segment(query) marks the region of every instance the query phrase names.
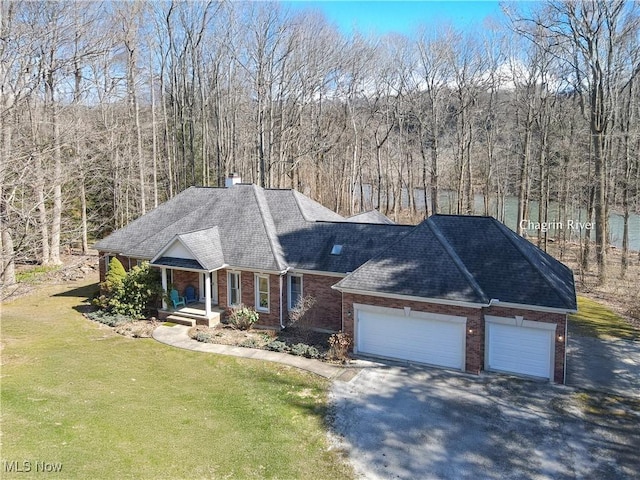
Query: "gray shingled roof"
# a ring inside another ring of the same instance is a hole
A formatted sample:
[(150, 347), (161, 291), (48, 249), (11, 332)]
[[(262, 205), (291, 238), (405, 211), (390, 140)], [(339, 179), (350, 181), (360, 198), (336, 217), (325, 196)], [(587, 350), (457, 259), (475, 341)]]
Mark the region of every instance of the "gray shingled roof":
[(474, 303), (485, 303), (489, 300), (477, 287), (455, 255), (447, 245), (442, 243), (429, 223), (425, 221), (399, 240), (335, 285), (339, 289), (347, 289), (378, 293), (386, 293), (427, 298), (469, 302)]
[(97, 243), (94, 247), (101, 251), (124, 254), (131, 257), (151, 259), (177, 235), (217, 227), (224, 259), (228, 265), (264, 270), (281, 271), (286, 268), (281, 253), (273, 244), (274, 234), (272, 222), (268, 218), (266, 201), (260, 193), (260, 188), (253, 185), (236, 185), (229, 189), (217, 188), (191, 187), (152, 211), (141, 217)]
[[(175, 242), (178, 241), (184, 245), (194, 256), (194, 261), (201, 267), (185, 267), (188, 268), (195, 268), (209, 271), (217, 269), (225, 265), (225, 261), (219, 233), (219, 228), (216, 226), (210, 228), (182, 234), (176, 235), (161, 251)], [(161, 263), (157, 260), (151, 264), (171, 266), (165, 263)], [(172, 257), (161, 257), (166, 263), (166, 259)]]
[(374, 209), (370, 211), (361, 213), (347, 218), (346, 220), (350, 222), (362, 223), (385, 224), (396, 224), (393, 221), (377, 210)]
[[(241, 183), (229, 189), (192, 187), (94, 245), (97, 250), (139, 258), (153, 259), (173, 241), (179, 240), (195, 256), (194, 260), (177, 259), (166, 256), (156, 260), (155, 264), (212, 270), (223, 265), (258, 270), (283, 271), (288, 268), (349, 274), (335, 287), (364, 291), (486, 304), (493, 299), (516, 304), (541, 306), (572, 310), (576, 308), (573, 274), (569, 269), (491, 217), (451, 216), (435, 215), (416, 227), (382, 223), (359, 223), (350, 221), (294, 190), (271, 190)], [(331, 253), (335, 245), (343, 246), (339, 256)]]
[(426, 220), (407, 235), (337, 284), (336, 288), (462, 301), (487, 304), (492, 300), (523, 305), (531, 305), (569, 310), (576, 310), (575, 287), (571, 270), (491, 217), (435, 215)]
[[(296, 191), (290, 190), (265, 190), (265, 194), (285, 257), (287, 263), (291, 268), (339, 273), (351, 272), (396, 241), (401, 236), (406, 234), (415, 227), (401, 225), (352, 223)], [(343, 245), (341, 255), (332, 255), (331, 251), (334, 245)]]
[(572, 310), (576, 310), (576, 295), (572, 271), (567, 267), (525, 239), (516, 234), (493, 217), (460, 216), (452, 215), (435, 215), (428, 220), (436, 225), (489, 298), (511, 303), (541, 306)]
[[(280, 241), (286, 254), (287, 261), (293, 268), (340, 273), (352, 272), (373, 257), (377, 255), (415, 227), (411, 226), (368, 224), (333, 222), (315, 222), (304, 227), (280, 233)], [(331, 254), (334, 245), (341, 245), (342, 249), (339, 255)]]

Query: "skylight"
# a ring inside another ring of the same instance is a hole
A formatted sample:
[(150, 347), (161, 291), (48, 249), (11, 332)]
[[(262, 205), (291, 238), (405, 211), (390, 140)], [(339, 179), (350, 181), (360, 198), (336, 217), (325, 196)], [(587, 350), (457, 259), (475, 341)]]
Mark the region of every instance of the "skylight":
[(335, 244), (332, 249), (331, 252), (332, 255), (341, 255), (343, 247), (342, 245)]

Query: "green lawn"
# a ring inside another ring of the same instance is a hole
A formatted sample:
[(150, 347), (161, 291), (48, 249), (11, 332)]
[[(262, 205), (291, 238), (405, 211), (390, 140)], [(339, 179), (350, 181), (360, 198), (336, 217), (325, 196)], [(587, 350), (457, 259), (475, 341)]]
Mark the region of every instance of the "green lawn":
[[(351, 471), (338, 453), (328, 451), (325, 422), (327, 381), (307, 373), (275, 364), (186, 351), (166, 346), (149, 339), (128, 339), (83, 318), (73, 307), (78, 305), (96, 285), (85, 285), (75, 290), (58, 286), (56, 290), (66, 292), (52, 297), (55, 286), (40, 291), (36, 294), (4, 305), (2, 313), (2, 374), (1, 393), (2, 431), (1, 478), (43, 477), (36, 462), (62, 463), (62, 473), (46, 475), (51, 478), (169, 478), (173, 479), (224, 478), (338, 479), (352, 477)], [(7, 462), (16, 462), (22, 467), (30, 461), (31, 473), (7, 473)]]
[(601, 304), (595, 301), (585, 297), (578, 297), (578, 313), (569, 316), (569, 321), (573, 331), (581, 335), (606, 339), (609, 338), (618, 338), (631, 340), (640, 339), (640, 331), (632, 326), (617, 314)]

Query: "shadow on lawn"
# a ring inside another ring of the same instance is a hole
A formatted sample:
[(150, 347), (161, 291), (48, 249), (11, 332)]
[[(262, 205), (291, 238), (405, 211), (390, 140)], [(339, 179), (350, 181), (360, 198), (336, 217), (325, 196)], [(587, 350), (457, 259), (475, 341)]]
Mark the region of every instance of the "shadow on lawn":
[(73, 309), (82, 314), (88, 313), (95, 308), (91, 303), (92, 298), (96, 296), (99, 291), (99, 287), (97, 283), (93, 283), (88, 285), (84, 285), (79, 287), (71, 288), (63, 292), (56, 293), (51, 297), (57, 297), (78, 298), (81, 303), (73, 306)]
[(98, 283), (92, 283), (92, 284), (80, 286), (80, 287), (71, 288), (68, 290), (54, 294), (53, 297), (70, 297), (81, 298), (87, 302), (99, 291), (99, 287)]

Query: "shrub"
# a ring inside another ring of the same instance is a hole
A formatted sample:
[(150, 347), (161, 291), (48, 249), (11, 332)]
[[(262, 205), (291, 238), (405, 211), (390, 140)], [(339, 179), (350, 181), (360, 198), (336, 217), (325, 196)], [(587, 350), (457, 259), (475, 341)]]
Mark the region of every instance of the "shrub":
[(302, 356), (309, 358), (319, 358), (320, 355), (318, 350), (314, 347), (303, 343), (297, 343), (290, 348), (290, 352), (295, 355)]
[(156, 270), (150, 269), (148, 262), (140, 266), (135, 266), (120, 279), (117, 265), (123, 266), (114, 258), (110, 263), (114, 263), (114, 273), (110, 279), (111, 267), (107, 278), (103, 284), (104, 293), (93, 303), (110, 312), (138, 319), (143, 317), (148, 310), (151, 303), (158, 298), (162, 291)]
[(267, 349), (278, 352), (283, 352), (287, 353), (289, 350), (289, 348), (285, 342), (274, 340), (267, 345)]
[(259, 320), (259, 314), (252, 308), (241, 305), (237, 307), (232, 307), (228, 316), (228, 321), (231, 326), (240, 330), (248, 330)]
[(344, 363), (348, 361), (350, 348), (352, 344), (352, 336), (343, 332), (339, 332), (332, 335), (331, 336), (328, 341), (329, 345), (329, 351), (326, 357), (331, 360), (336, 360)]
[(291, 346), (290, 351), (293, 355), (301, 356), (305, 356), (309, 346), (303, 343), (298, 343)]
[(97, 311), (88, 313), (85, 315), (92, 320), (93, 320), (111, 327), (115, 327), (130, 323), (134, 320), (126, 315), (99, 310)]
[(212, 338), (212, 334), (208, 332), (204, 331), (197, 331), (194, 336), (193, 338), (199, 342), (206, 343), (210, 342)]
[(316, 347), (312, 346), (308, 346), (307, 352), (305, 356), (309, 358), (311, 358), (315, 359), (320, 358), (320, 353), (318, 349)]
[(310, 311), (316, 303), (316, 299), (311, 296), (306, 296), (299, 298), (296, 304), (289, 312), (289, 317), (288, 326), (292, 326), (297, 325), (297, 326), (308, 325), (311, 323), (311, 318)]
[(309, 343), (311, 336), (313, 333), (312, 327), (315, 315), (312, 309), (316, 303), (316, 299), (311, 296), (306, 296), (299, 298), (296, 304), (289, 312), (287, 328), (293, 328), (303, 342)]
[(121, 262), (114, 256), (109, 262), (108, 271), (106, 275), (106, 278), (102, 285), (103, 290), (106, 292), (107, 296), (121, 287), (124, 280), (127, 274)]
[(259, 348), (260, 346), (260, 342), (259, 342), (254, 338), (248, 338), (244, 340), (239, 344), (240, 347), (249, 348)]

